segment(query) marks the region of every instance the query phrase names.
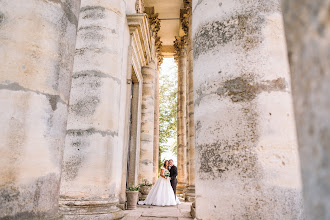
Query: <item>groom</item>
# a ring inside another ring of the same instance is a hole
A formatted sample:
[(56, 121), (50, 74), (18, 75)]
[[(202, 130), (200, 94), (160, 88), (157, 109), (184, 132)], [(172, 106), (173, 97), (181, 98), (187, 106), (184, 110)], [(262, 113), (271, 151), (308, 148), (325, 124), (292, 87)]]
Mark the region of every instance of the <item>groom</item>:
[(177, 167), (173, 164), (173, 160), (171, 158), (169, 161), (169, 166), (170, 176), (169, 176), (171, 184), (172, 187), (175, 195), (176, 196), (177, 179), (176, 176), (177, 178)]

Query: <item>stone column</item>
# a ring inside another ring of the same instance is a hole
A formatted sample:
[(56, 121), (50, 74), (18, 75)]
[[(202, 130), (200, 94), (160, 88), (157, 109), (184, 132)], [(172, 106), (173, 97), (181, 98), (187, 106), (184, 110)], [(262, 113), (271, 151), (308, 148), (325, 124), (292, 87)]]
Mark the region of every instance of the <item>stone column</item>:
[(159, 69), (160, 67), (158, 65), (155, 77), (155, 99), (154, 106), (155, 104), (154, 111), (154, 139), (153, 160), (153, 184), (157, 181), (158, 177), (159, 169), (158, 171), (159, 153)]
[(186, 191), (186, 201), (194, 201), (195, 197), (195, 139), (194, 116), (194, 101), (193, 78), (193, 59), (192, 30), (191, 26), (192, 22), (191, 5), (188, 5), (187, 12), (188, 27), (187, 44), (188, 45), (187, 50), (187, 93), (186, 91), (187, 97), (187, 111), (188, 133), (187, 137), (188, 141), (188, 156), (187, 154), (188, 160), (188, 168), (189, 172), (188, 181), (188, 185)]
[(299, 150), (301, 161), (304, 196), (304, 205), (306, 213), (306, 219), (330, 219), (330, 153), (329, 149), (330, 137), (330, 116), (329, 112), (330, 106), (329, 98), (330, 90), (330, 66), (329, 57), (330, 45), (329, 41), (330, 37), (330, 25), (329, 21), (330, 13), (330, 2), (325, 0), (315, 1), (309, 1), (283, 0), (283, 10), (285, 27), (292, 81), (293, 99), (295, 110), (296, 123), (298, 136)]
[(186, 133), (186, 47), (186, 43), (184, 37), (179, 37), (174, 43), (177, 52), (176, 55), (176, 59), (178, 67), (178, 96), (177, 119), (177, 163), (178, 173), (177, 180), (178, 178), (177, 193), (178, 195), (183, 194), (185, 188), (187, 184), (187, 156)]
[(205, 0), (201, 3), (197, 0), (193, 0), (193, 12), (194, 70), (193, 79), (194, 87), (196, 158), (196, 218), (204, 219), (303, 219), (301, 187), (293, 111), (292, 104), (289, 73), (282, 20), (279, 1), (258, 1)]
[(124, 41), (117, 41), (125, 38), (124, 31), (126, 18), (125, 13), (125, 2), (121, 0), (112, 1), (104, 0), (97, 1), (89, 0), (83, 0), (81, 6), (79, 25), (70, 100), (70, 105), (64, 154), (63, 170), (61, 184), (61, 210), (66, 218), (74, 217), (81, 219), (121, 217), (121, 212), (117, 207), (119, 200), (121, 181), (123, 149), (118, 143), (118, 137), (120, 117), (120, 96), (121, 86), (126, 84), (121, 79), (126, 77), (126, 72), (122, 71), (123, 61)]
[(154, 88), (156, 71), (156, 66), (155, 61), (151, 61), (147, 66), (142, 67), (143, 84), (142, 91), (141, 129), (141, 132), (140, 141), (141, 139), (140, 148), (139, 177), (138, 178), (139, 183), (146, 181), (152, 184), (153, 180), (153, 152), (154, 144), (153, 146), (154, 134), (154, 98), (155, 92)]
[(58, 209), (58, 204), (62, 157), (66, 128), (71, 76), (75, 46), (80, 1), (69, 0), (65, 1), (13, 0), (1, 0), (0, 5), (0, 102), (1, 109), (0, 114), (0, 156), (0, 219), (50, 219), (56, 216)]

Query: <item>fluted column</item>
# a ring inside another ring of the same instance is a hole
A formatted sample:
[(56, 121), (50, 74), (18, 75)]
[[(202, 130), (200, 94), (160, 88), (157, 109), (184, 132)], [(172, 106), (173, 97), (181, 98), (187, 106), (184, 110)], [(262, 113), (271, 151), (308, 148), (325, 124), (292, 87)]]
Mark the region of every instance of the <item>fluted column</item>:
[(97, 1), (89, 0), (83, 0), (81, 6), (79, 25), (70, 100), (70, 105), (64, 154), (63, 171), (61, 186), (61, 209), (65, 217), (73, 216), (80, 219), (101, 218), (112, 218), (121, 216), (121, 212), (117, 207), (121, 185), (123, 146), (119, 145), (119, 123), (123, 121), (120, 117), (120, 97), (121, 86), (127, 82), (121, 79), (126, 77), (126, 71), (123, 71), (124, 41), (117, 41), (124, 38), (124, 30), (126, 18), (125, 13), (125, 2), (121, 0), (112, 1), (104, 0)]
[(306, 219), (330, 219), (330, 115), (330, 103), (329, 99), (330, 89), (330, 64), (329, 60), (330, 56), (330, 24), (329, 20), (330, 16), (330, 2), (326, 0), (312, 1), (283, 0), (283, 10), (285, 27), (292, 81), (293, 99), (297, 129), (302, 175), (304, 194), (304, 204), (306, 215)]
[(58, 211), (58, 204), (62, 157), (66, 128), (71, 76), (76, 39), (80, 1), (69, 0), (65, 1), (13, 0), (1, 0), (0, 5), (0, 86), (0, 121), (1, 125), (0, 132), (0, 219), (52, 219)]
[(187, 156), (186, 133), (186, 51), (184, 38), (179, 37), (175, 42), (175, 47), (177, 51), (176, 58), (177, 63), (178, 67), (178, 95), (177, 118), (177, 163), (178, 173), (177, 180), (178, 178), (177, 193), (179, 195), (183, 193), (187, 184)]
[(141, 113), (142, 111), (141, 122), (141, 134), (140, 138), (141, 142), (140, 147), (140, 151), (139, 174), (138, 179), (140, 183), (147, 181), (152, 184), (154, 175), (153, 170), (153, 151), (154, 147), (153, 143), (154, 139), (154, 112), (155, 106), (154, 102), (155, 98), (155, 92), (154, 88), (155, 84), (156, 66), (155, 61), (153, 60), (146, 66), (142, 67), (143, 84), (142, 99), (142, 108)]
[(292, 104), (289, 70), (288, 66), (282, 20), (279, 1), (259, 1), (205, 0), (201, 3), (197, 0), (193, 0), (193, 18), (194, 64), (193, 79), (194, 87), (196, 158), (196, 219), (304, 219), (302, 207), (302, 197), (294, 118)]

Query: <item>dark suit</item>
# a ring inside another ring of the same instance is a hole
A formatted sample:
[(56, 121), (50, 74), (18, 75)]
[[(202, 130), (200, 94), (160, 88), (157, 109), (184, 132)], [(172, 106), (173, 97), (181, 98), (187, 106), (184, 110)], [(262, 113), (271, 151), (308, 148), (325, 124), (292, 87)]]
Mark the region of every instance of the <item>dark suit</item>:
[(171, 178), (170, 183), (171, 181), (171, 186), (172, 186), (175, 196), (176, 196), (177, 179), (176, 176), (177, 178), (177, 168), (174, 164), (170, 169), (169, 172), (170, 170), (170, 175), (169, 177)]

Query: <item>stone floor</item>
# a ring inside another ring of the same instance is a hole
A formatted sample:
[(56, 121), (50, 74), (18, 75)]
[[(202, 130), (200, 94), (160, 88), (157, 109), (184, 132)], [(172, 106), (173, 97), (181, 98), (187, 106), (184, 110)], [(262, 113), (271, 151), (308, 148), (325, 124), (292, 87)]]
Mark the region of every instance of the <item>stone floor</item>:
[(125, 212), (126, 216), (122, 219), (125, 220), (161, 220), (165, 219), (172, 220), (189, 220), (193, 219), (190, 214), (190, 208), (192, 203), (186, 202), (182, 202), (182, 203), (176, 206), (172, 206), (162, 207), (156, 206), (138, 205), (137, 209), (135, 210), (126, 210)]

